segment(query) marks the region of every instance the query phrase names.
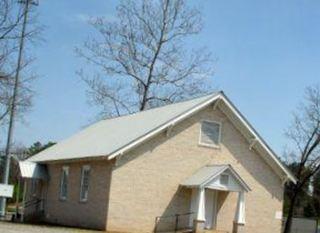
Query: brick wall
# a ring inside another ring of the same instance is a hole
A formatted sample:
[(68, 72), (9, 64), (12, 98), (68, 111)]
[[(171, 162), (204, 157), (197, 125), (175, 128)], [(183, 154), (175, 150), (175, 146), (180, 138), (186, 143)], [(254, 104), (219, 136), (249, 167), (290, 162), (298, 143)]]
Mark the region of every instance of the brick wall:
[[(282, 210), (283, 189), (280, 179), (256, 152), (249, 150), (249, 145), (245, 139), (230, 122), (221, 111), (209, 107), (174, 127), (169, 137), (164, 133), (159, 135), (133, 150), (119, 159), (113, 169), (109, 203), (107, 229), (111, 231), (128, 232), (153, 232), (156, 216), (166, 216), (178, 213), (184, 213), (189, 211), (190, 195), (190, 190), (179, 188), (179, 183), (191, 175), (200, 168), (208, 164), (231, 164), (253, 191), (245, 195), (246, 203), (246, 233), (280, 233), (281, 220), (275, 220), (275, 213)], [(222, 140), (220, 149), (207, 148), (198, 145), (201, 120), (214, 120), (222, 123)], [(219, 195), (218, 229), (232, 232), (233, 221), (235, 216), (236, 194), (229, 193)]]
[[(57, 224), (82, 227), (101, 229), (105, 229), (106, 221), (106, 215), (108, 208), (109, 191), (111, 175), (111, 162), (100, 160), (100, 161), (64, 163), (54, 164), (49, 164), (48, 168), (50, 179), (45, 192), (46, 199), (45, 206), (45, 217), (46, 221)], [(83, 165), (90, 165), (91, 168), (90, 173), (89, 193), (87, 202), (80, 202), (80, 184), (81, 170)], [(66, 165), (69, 166), (68, 195), (67, 200), (60, 200), (59, 196), (60, 186), (60, 178), (62, 166)]]

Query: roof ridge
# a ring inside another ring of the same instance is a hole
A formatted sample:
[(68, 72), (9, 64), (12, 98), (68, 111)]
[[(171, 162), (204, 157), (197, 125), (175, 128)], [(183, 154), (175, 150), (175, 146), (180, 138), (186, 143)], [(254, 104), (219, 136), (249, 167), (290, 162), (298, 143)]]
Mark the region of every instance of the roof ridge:
[(156, 107), (147, 109), (145, 110), (135, 112), (119, 116), (103, 119), (100, 121), (104, 121), (117, 119), (131, 116), (144, 113), (150, 111), (166, 107), (173, 105), (187, 102), (202, 98), (207, 97), (209, 98), (210, 97), (218, 94), (223, 92), (221, 91), (216, 91), (214, 92), (213, 92), (205, 94), (195, 97), (187, 98), (189, 99), (184, 99), (180, 101), (171, 103)]

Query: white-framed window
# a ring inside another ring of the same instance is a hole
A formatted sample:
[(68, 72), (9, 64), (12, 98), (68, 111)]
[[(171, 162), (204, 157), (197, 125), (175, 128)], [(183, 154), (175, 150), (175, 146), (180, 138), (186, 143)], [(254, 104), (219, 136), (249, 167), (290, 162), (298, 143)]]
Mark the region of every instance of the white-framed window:
[(69, 167), (67, 166), (63, 166), (61, 171), (60, 186), (60, 199), (62, 200), (66, 200), (68, 195), (68, 183), (69, 171)]
[(80, 201), (82, 202), (86, 202), (88, 199), (89, 184), (90, 174), (90, 166), (88, 165), (84, 165), (82, 168), (81, 175), (80, 192)]
[(227, 174), (221, 174), (220, 177), (220, 184), (223, 185), (228, 185), (229, 183), (229, 175)]
[(221, 133), (221, 123), (213, 121), (208, 121), (206, 120), (201, 122), (200, 137), (199, 144), (202, 145), (216, 148), (220, 147)]

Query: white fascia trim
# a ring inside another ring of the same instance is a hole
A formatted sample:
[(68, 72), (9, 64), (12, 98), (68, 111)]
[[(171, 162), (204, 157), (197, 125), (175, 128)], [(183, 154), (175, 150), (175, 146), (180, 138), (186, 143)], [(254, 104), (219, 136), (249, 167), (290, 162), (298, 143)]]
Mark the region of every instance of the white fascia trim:
[(256, 132), (252, 128), (243, 117), (244, 116), (240, 115), (238, 111), (228, 99), (223, 95), (221, 95), (221, 98), (225, 103), (228, 107), (228, 108), (232, 110), (232, 111), (241, 122), (249, 131), (255, 138), (255, 139), (267, 152), (276, 163), (287, 176), (293, 183), (296, 183), (297, 181), (295, 177), (287, 170), (279, 160), (272, 150), (270, 150), (270, 149)]
[(122, 154), (135, 147), (139, 145), (150, 138), (156, 135), (167, 128), (172, 126), (185, 119), (196, 112), (199, 111), (207, 106), (216, 100), (222, 97), (220, 92), (219, 94), (215, 95), (214, 97), (210, 98), (197, 106), (191, 109), (179, 116), (173, 119), (161, 126), (155, 129), (143, 136), (123, 147), (118, 150), (117, 150), (109, 155), (108, 158), (110, 160), (121, 154)]
[(234, 176), (244, 189), (247, 192), (251, 191), (250, 187), (247, 185), (237, 172), (233, 169), (231, 165), (228, 165), (228, 166), (212, 176), (211, 176), (199, 186), (204, 187), (208, 184), (208, 183), (214, 179), (219, 176), (227, 170), (231, 172), (233, 176)]

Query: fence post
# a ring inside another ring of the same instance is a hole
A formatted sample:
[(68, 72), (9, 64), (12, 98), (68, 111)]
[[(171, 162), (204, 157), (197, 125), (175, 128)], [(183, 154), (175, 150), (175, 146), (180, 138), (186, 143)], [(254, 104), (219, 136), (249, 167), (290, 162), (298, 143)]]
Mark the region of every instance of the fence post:
[(178, 226), (179, 216), (177, 213), (175, 216), (175, 232), (179, 231), (178, 230)]

